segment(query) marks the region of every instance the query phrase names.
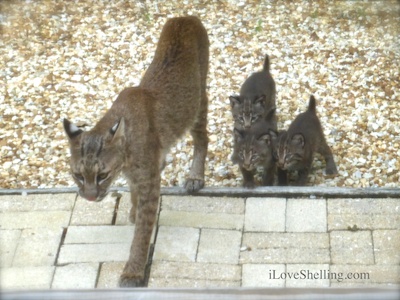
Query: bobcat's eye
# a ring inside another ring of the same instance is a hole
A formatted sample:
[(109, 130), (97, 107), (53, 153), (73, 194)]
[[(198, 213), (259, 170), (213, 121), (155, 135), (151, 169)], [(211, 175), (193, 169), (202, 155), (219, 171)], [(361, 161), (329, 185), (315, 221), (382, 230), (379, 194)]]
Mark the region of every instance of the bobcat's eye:
[(99, 173), (97, 176), (97, 182), (100, 183), (108, 178), (109, 174), (110, 173)]
[(83, 184), (84, 180), (84, 178), (82, 174), (78, 173), (73, 173), (73, 177), (77, 180)]

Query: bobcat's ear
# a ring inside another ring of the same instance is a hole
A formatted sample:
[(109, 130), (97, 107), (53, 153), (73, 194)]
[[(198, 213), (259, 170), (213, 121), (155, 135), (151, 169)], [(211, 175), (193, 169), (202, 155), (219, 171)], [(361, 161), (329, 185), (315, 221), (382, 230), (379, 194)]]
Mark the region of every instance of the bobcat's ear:
[(241, 103), (240, 98), (240, 96), (234, 95), (233, 95), (229, 97), (231, 106), (231, 108), (234, 108), (234, 106), (239, 105)]
[(74, 140), (74, 139), (82, 133), (83, 133), (83, 130), (79, 128), (74, 124), (69, 121), (68, 119), (64, 118), (63, 123), (64, 129), (70, 141)]
[(113, 136), (112, 139), (112, 143), (117, 142), (119, 142), (124, 143), (125, 139), (125, 123), (124, 118), (122, 118), (117, 122), (116, 122), (110, 130), (111, 135)]
[(300, 134), (295, 134), (292, 138), (292, 144), (294, 145), (298, 145), (302, 147), (303, 148), (305, 144), (304, 136), (303, 135), (299, 133)]

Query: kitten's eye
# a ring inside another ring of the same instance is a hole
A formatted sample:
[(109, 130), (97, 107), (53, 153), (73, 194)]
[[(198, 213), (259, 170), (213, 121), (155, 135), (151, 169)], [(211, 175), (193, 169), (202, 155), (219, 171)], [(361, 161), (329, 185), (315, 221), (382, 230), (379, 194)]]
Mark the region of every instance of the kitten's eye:
[(239, 152), (239, 158), (243, 160), (244, 158), (243, 152)]
[(78, 173), (73, 173), (73, 176), (74, 178), (82, 183), (84, 182), (84, 178), (82, 174)]
[(251, 122), (253, 123), (257, 121), (259, 117), (257, 116), (251, 118)]
[(103, 181), (108, 178), (109, 174), (110, 173), (101, 173), (97, 175), (97, 181), (99, 184), (102, 180)]
[(244, 118), (243, 117), (239, 117), (239, 121), (242, 125), (244, 122)]

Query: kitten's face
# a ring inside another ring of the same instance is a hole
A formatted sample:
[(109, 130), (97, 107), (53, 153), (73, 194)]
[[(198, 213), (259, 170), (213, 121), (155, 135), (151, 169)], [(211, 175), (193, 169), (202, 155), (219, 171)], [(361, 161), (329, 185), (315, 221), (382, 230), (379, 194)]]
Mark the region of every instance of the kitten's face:
[(120, 172), (124, 164), (124, 157), (123, 152), (124, 139), (123, 132), (124, 128), (123, 119), (121, 122), (113, 127), (104, 135), (94, 134), (90, 132), (84, 132), (68, 121), (64, 121), (64, 128), (69, 138), (71, 149), (71, 158), (70, 163), (72, 176), (78, 186), (80, 196), (90, 201), (101, 201), (107, 194), (109, 188)]
[(265, 96), (263, 96), (251, 99), (245, 97), (237, 96), (231, 96), (230, 99), (233, 117), (235, 123), (235, 127), (245, 129), (250, 128), (252, 124), (256, 123), (259, 120), (263, 117), (265, 110)]
[(302, 161), (304, 157), (304, 138), (302, 134), (296, 134), (292, 137), (288, 138), (286, 131), (279, 133), (277, 147), (275, 153), (276, 157), (275, 158), (277, 162), (278, 167), (284, 170), (295, 170), (299, 168)]
[(271, 137), (268, 133), (260, 135), (250, 134), (247, 132), (245, 133), (235, 129), (235, 136), (234, 153), (232, 157), (233, 162), (238, 164), (245, 169), (249, 171), (255, 170), (259, 166), (263, 166), (267, 162), (272, 161), (272, 144)]

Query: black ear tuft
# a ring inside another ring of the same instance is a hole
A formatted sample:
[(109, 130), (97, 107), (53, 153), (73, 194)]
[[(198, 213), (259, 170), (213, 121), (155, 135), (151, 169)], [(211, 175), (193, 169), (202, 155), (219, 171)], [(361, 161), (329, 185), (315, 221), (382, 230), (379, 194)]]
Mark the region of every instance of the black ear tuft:
[(63, 123), (64, 129), (66, 133), (70, 140), (74, 139), (82, 133), (83, 133), (83, 130), (79, 128), (74, 124), (69, 121), (68, 119), (64, 118)]

